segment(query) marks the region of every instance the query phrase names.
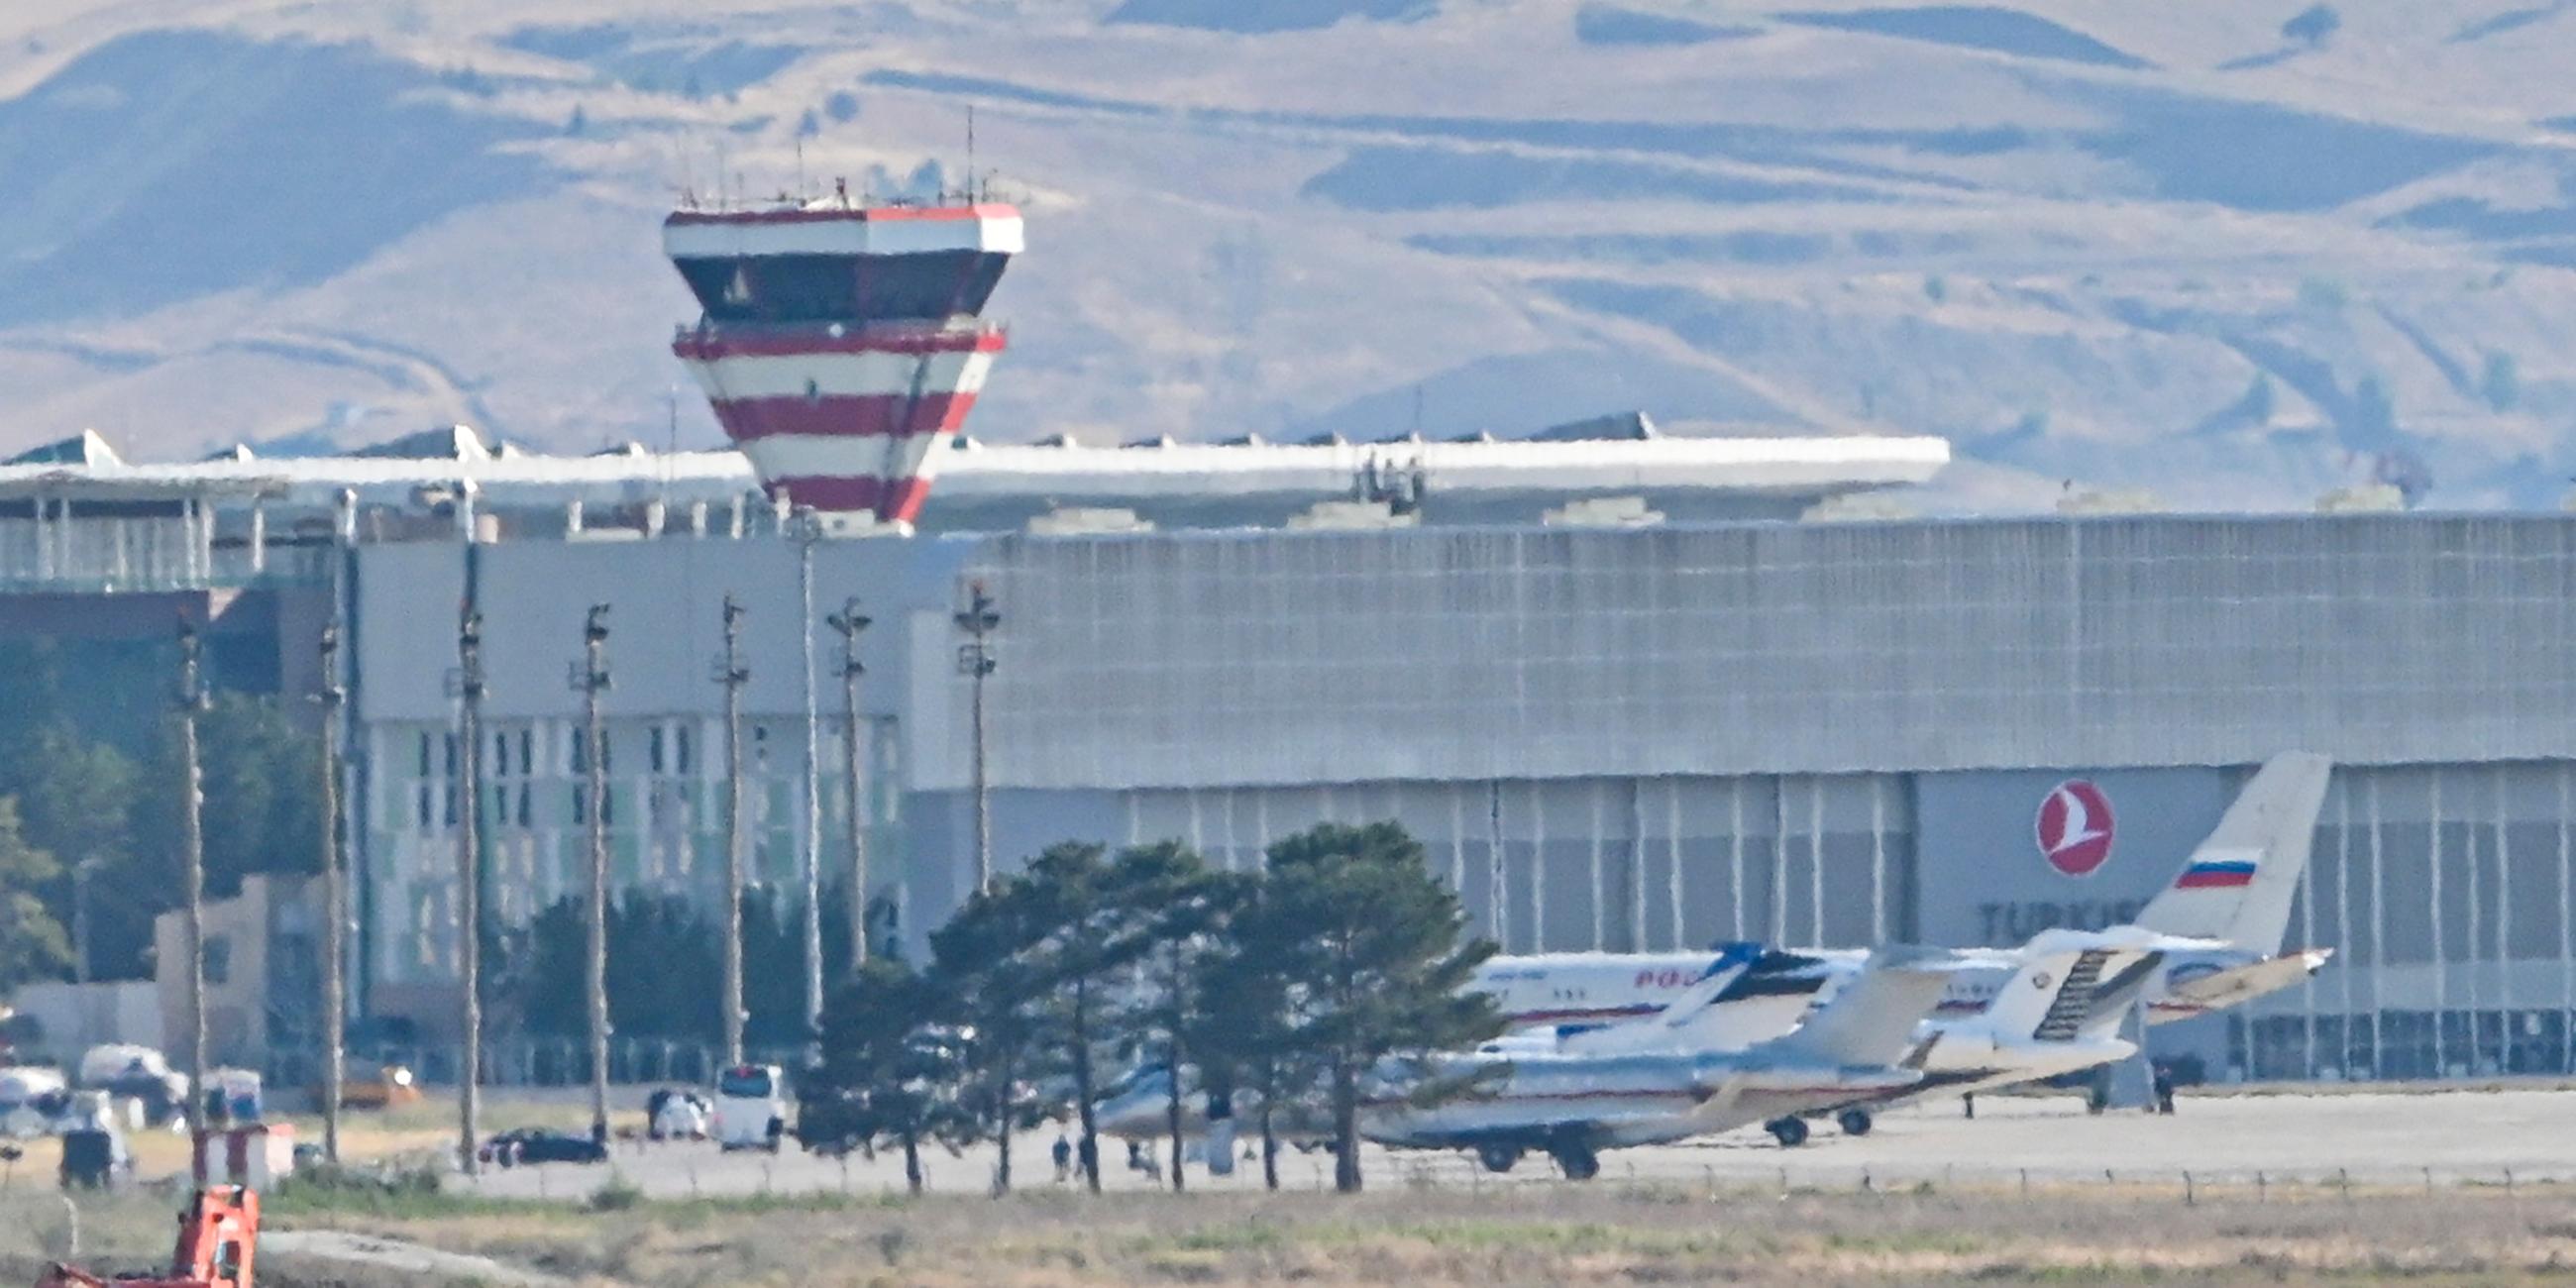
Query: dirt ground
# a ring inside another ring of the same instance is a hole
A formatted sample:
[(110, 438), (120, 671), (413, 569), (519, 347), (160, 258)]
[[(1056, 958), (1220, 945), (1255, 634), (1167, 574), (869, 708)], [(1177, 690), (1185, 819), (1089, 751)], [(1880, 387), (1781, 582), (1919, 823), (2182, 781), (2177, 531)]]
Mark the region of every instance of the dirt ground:
[[(1285, 1193), (1261, 1193), (1255, 1168), (1215, 1181), (1193, 1167), (1189, 1195), (1160, 1194), (1120, 1168), (1097, 1198), (1054, 1180), (1041, 1133), (1018, 1151), (1020, 1193), (998, 1200), (980, 1195), (989, 1159), (931, 1157), (941, 1192), (911, 1200), (883, 1183), (893, 1160), (857, 1161), (855, 1173), (798, 1154), (718, 1156), (706, 1146), (622, 1147), (611, 1166), (524, 1168), (387, 1190), (296, 1188), (271, 1196), (266, 1288), (439, 1288), (458, 1283), (706, 1288), (1279, 1283), (1457, 1288), (1614, 1281), (1795, 1286), (2038, 1283), (2520, 1284), (2576, 1274), (2576, 1092), (2522, 1088), (2422, 1096), (2373, 1092), (2200, 1100), (2178, 1117), (2090, 1116), (2051, 1101), (1983, 1103), (1973, 1124), (1940, 1105), (1892, 1116), (1865, 1140), (1825, 1134), (1798, 1152), (1745, 1140), (1631, 1153), (1589, 1185), (1562, 1181), (1539, 1159), (1498, 1178), (1448, 1156), (1370, 1154), (1371, 1191), (1351, 1199), (1321, 1192), (1317, 1156), (1288, 1156)], [(31, 1157), (0, 1187), (0, 1287), (30, 1283), (79, 1225), (81, 1259), (106, 1269), (143, 1269), (166, 1258), (176, 1194), (167, 1181), (67, 1206)], [(452, 1106), (430, 1103), (350, 1125), (350, 1155), (440, 1161), (452, 1145)], [(581, 1120), (577, 1102), (496, 1103), (491, 1126)]]
[[(2168, 1187), (1837, 1191), (1771, 1192), (1620, 1183), (1587, 1187), (1420, 1191), (1398, 1187), (1348, 1199), (1310, 1193), (1087, 1196), (1052, 1190), (997, 1200), (980, 1198), (649, 1201), (607, 1212), (564, 1203), (503, 1205), (451, 1195), (384, 1212), (300, 1210), (271, 1224), (492, 1258), (514, 1283), (689, 1288), (801, 1288), (1272, 1284), (1486, 1288), (1507, 1284), (1710, 1283), (1793, 1286), (2057, 1283), (2515, 1284), (2562, 1280), (2576, 1265), (2576, 1189), (2557, 1185), (2359, 1192), (2317, 1187), (2182, 1192)], [(326, 1264), (282, 1253), (265, 1259), (270, 1288), (355, 1284), (413, 1288), (504, 1279), (455, 1270)], [(167, 1240), (165, 1211), (131, 1196), (88, 1215), (87, 1247), (102, 1264), (147, 1265)], [(0, 1216), (0, 1282), (29, 1283), (59, 1225), (25, 1209)]]

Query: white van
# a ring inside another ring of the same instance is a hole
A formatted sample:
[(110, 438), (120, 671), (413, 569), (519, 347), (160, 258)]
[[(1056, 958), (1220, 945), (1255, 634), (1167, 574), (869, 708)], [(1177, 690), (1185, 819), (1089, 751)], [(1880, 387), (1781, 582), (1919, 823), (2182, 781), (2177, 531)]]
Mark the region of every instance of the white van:
[(723, 1070), (718, 1079), (713, 1134), (722, 1150), (761, 1149), (778, 1153), (785, 1130), (787, 1112), (781, 1067), (772, 1065), (740, 1065)]

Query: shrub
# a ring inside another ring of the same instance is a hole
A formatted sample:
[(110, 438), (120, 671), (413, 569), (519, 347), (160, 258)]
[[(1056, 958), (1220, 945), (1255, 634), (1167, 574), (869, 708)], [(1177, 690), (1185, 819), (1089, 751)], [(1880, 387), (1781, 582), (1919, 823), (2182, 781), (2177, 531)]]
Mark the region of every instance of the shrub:
[(594, 1212), (610, 1212), (630, 1210), (642, 1204), (645, 1198), (644, 1191), (620, 1172), (612, 1171), (608, 1178), (590, 1195), (586, 1205)]

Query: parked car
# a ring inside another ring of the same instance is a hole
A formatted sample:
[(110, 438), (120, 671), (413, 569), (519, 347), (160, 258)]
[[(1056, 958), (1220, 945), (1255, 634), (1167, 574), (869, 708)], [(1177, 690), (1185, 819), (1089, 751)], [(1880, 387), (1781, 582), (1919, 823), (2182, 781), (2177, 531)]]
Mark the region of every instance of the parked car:
[(68, 1101), (68, 1080), (56, 1069), (34, 1066), (18, 1066), (0, 1069), (0, 1137), (25, 1138), (44, 1134), (52, 1129)]
[(584, 1135), (539, 1128), (519, 1128), (496, 1135), (486, 1142), (477, 1153), (481, 1161), (504, 1167), (555, 1162), (594, 1163), (607, 1161), (607, 1150), (604, 1144)]
[(695, 1091), (673, 1088), (660, 1088), (649, 1094), (646, 1105), (648, 1138), (652, 1140), (705, 1140), (708, 1136), (714, 1106), (706, 1096)]

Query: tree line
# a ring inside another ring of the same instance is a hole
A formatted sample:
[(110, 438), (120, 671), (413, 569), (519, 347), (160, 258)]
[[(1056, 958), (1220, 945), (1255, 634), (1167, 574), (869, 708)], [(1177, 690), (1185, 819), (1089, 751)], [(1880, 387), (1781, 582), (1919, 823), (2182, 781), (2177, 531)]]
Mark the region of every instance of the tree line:
[(1285, 1128), (1312, 1123), (1330, 1144), (1339, 1191), (1360, 1190), (1359, 1117), (1390, 1063), (1487, 1041), (1503, 1028), (1491, 997), (1464, 988), (1496, 945), (1470, 935), (1459, 898), (1432, 874), (1421, 845), (1394, 822), (1325, 825), (1276, 841), (1258, 871), (1224, 872), (1176, 840), (1119, 849), (1063, 842), (969, 901), (932, 936), (926, 963), (876, 957), (826, 999), (817, 1064), (800, 1083), (798, 1136), (812, 1149), (900, 1150), (911, 1187), (921, 1189), (923, 1148), (994, 1144), (996, 1191), (1010, 1187), (1015, 1138), (1050, 1120), (1070, 1121), (1082, 1183), (1100, 1188), (1096, 1100), (1117, 1070), (1148, 1062), (1165, 1070), (1164, 1122), (1173, 1188), (1182, 1188), (1188, 1069), (1212, 1109), (1248, 1104), (1267, 1186), (1278, 1188), (1276, 1154)]
[[(163, 644), (86, 646), (76, 657), (53, 643), (0, 642), (0, 944), (0, 992), (31, 980), (73, 977), (113, 980), (152, 978), (152, 920), (175, 906), (181, 885), (180, 774), (172, 714), (172, 647)], [(275, 696), (220, 691), (200, 723), (205, 804), (204, 837), (209, 897), (231, 897), (246, 875), (318, 873), (322, 823), (318, 803), (319, 752), (308, 721)], [(73, 961), (81, 886), (87, 885), (88, 957), (83, 971)]]
[[(711, 1045), (721, 1032), (722, 913), (704, 899), (673, 892), (631, 889), (611, 897), (608, 913), (606, 975), (611, 1031), (619, 1037)], [(484, 951), (487, 1020), (498, 1031), (522, 1031), (570, 1041), (588, 1034), (587, 997), (565, 981), (583, 979), (588, 955), (586, 895), (569, 895), (540, 910), (524, 927), (487, 926)], [(775, 886), (746, 890), (741, 928), (745, 968), (745, 1041), (753, 1048), (795, 1048), (811, 1043), (803, 964), (802, 899)], [(827, 915), (822, 921), (826, 977), (845, 974), (851, 958), (847, 918)], [(844, 908), (842, 886), (822, 890), (825, 909)]]

